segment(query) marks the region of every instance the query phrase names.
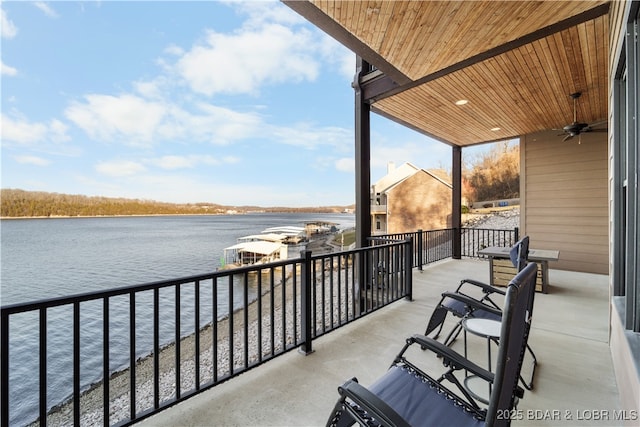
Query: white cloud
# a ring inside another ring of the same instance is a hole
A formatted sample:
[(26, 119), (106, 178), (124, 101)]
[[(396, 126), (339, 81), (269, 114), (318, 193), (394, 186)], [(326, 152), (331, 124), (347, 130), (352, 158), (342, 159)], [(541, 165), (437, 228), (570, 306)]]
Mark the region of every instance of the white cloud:
[(162, 157), (147, 159), (144, 162), (163, 169), (170, 170), (192, 168), (202, 164), (207, 165), (217, 165), (229, 162), (229, 160), (224, 158), (218, 159), (209, 155), (187, 155), (185, 156), (173, 155), (162, 156)]
[(50, 139), (57, 142), (70, 140), (70, 138), (67, 134), (68, 126), (59, 120), (57, 119), (53, 119), (49, 122), (48, 129), (49, 129)]
[(22, 117), (13, 118), (1, 113), (0, 117), (1, 135), (3, 143), (15, 143), (23, 145), (28, 145), (38, 143), (43, 143), (48, 141), (55, 142), (67, 141), (69, 138), (67, 134), (67, 126), (58, 120), (52, 120), (47, 123), (31, 122)]
[(163, 169), (173, 170), (174, 169), (193, 168), (197, 162), (197, 158), (194, 156), (181, 156), (169, 155), (158, 158), (148, 159), (147, 162)]
[(118, 161), (100, 162), (94, 166), (96, 171), (102, 174), (113, 177), (122, 177), (134, 175), (141, 172), (143, 172), (147, 169), (140, 163), (128, 160), (116, 160)]
[(21, 164), (28, 164), (38, 166), (45, 166), (50, 164), (51, 162), (47, 159), (45, 159), (41, 157), (25, 155), (21, 155), (23, 156), (14, 156), (15, 161)]
[(123, 185), (112, 194), (118, 197), (141, 198), (178, 203), (210, 202), (228, 205), (288, 206), (315, 206), (331, 203), (327, 201), (319, 199), (307, 191), (283, 191), (282, 187), (264, 182), (259, 182), (252, 184), (237, 184), (227, 181), (205, 181), (199, 178), (183, 174), (173, 175), (150, 175), (136, 176), (135, 185)]
[[(303, 147), (307, 149), (316, 149), (321, 146), (335, 148), (342, 152), (350, 152), (353, 148), (353, 136), (351, 130), (333, 126), (317, 127), (308, 123), (296, 123), (286, 127), (266, 123), (260, 114), (253, 112), (242, 112), (208, 103), (198, 102), (190, 104), (191, 111), (181, 108), (176, 104), (170, 104), (161, 99), (150, 101), (136, 95), (126, 94), (118, 97), (94, 94), (85, 96), (86, 103), (74, 102), (65, 111), (65, 116), (92, 137), (105, 141), (127, 145), (156, 145), (164, 142), (181, 143), (208, 143), (218, 145), (224, 145), (253, 138), (271, 141), (275, 144), (282, 144)], [(158, 93), (152, 87), (141, 84), (138, 90)]]
[(335, 169), (342, 172), (346, 172), (353, 173), (355, 170), (355, 159), (353, 158), (342, 158), (335, 161)]
[[(240, 1), (230, 2), (236, 6), (236, 10), (249, 16), (248, 20), (244, 23), (244, 28), (260, 28), (268, 22), (275, 22), (291, 28), (301, 25), (307, 25), (307, 21), (301, 16), (288, 7), (277, 2), (266, 1), (256, 2)], [(324, 65), (328, 64), (334, 67), (349, 81), (353, 79), (355, 72), (355, 54), (324, 32), (313, 28), (312, 42), (304, 46), (312, 56), (320, 56)]]
[(273, 135), (274, 141), (284, 144), (304, 147), (308, 149), (314, 149), (320, 146), (331, 146), (342, 151), (348, 151), (352, 150), (353, 144), (353, 132), (344, 128), (328, 126), (326, 127), (316, 127), (307, 123), (298, 123), (288, 127), (273, 126), (269, 133)]
[(319, 41), (318, 50), (322, 57), (323, 61), (328, 63), (335, 67), (340, 74), (344, 76), (347, 81), (352, 81), (356, 70), (356, 55), (331, 37), (323, 33)]
[(145, 98), (158, 99), (162, 98), (164, 85), (166, 85), (166, 81), (163, 77), (159, 77), (152, 81), (138, 81), (133, 83), (134, 90)]
[(339, 68), (341, 74), (347, 79), (353, 80), (356, 70), (356, 57), (354, 53), (348, 50), (343, 48), (338, 52), (337, 61)]
[[(320, 57), (330, 58), (333, 63), (353, 61), (353, 55), (328, 37), (301, 25), (305, 21), (288, 8), (277, 2), (251, 2), (250, 4), (233, 3), (238, 11), (250, 15), (242, 27), (231, 33), (225, 34), (209, 31), (202, 40), (187, 51), (176, 45), (169, 45), (164, 52), (177, 57), (171, 66), (167, 58), (159, 60), (163, 73), (157, 77), (133, 82), (133, 93), (114, 96), (106, 94), (88, 94), (81, 100), (71, 103), (64, 113), (67, 118), (93, 138), (105, 141), (136, 146), (149, 146), (165, 142), (227, 144), (251, 138), (262, 138), (280, 144), (299, 146), (311, 149), (321, 146), (333, 146), (344, 152), (352, 151), (352, 131), (335, 127), (318, 128), (305, 123), (295, 124), (286, 127), (268, 124), (257, 111), (261, 106), (252, 106), (252, 111), (241, 111), (201, 101), (200, 95), (257, 93), (263, 85), (315, 79), (318, 74)], [(178, 82), (174, 79), (176, 71), (181, 78)], [(353, 77), (353, 63), (349, 75)], [(193, 92), (185, 90), (185, 83)]]
[(244, 113), (221, 107), (209, 104), (200, 104), (199, 109), (205, 114), (198, 116), (192, 116), (190, 122), (193, 127), (193, 131), (201, 138), (207, 137), (213, 143), (225, 143), (258, 135), (263, 125), (263, 121), (259, 115), (255, 113)]
[[(242, 139), (259, 135), (264, 126), (262, 118), (258, 114), (250, 112), (240, 112), (206, 103), (193, 103), (189, 106), (195, 111), (189, 111), (160, 99), (148, 100), (137, 95), (127, 94), (116, 96), (93, 94), (85, 96), (85, 102), (73, 102), (65, 111), (65, 116), (92, 137), (100, 140), (128, 145), (152, 145), (168, 141), (175, 142), (226, 144)], [(160, 96), (161, 92), (153, 83), (140, 83), (137, 87), (138, 91), (150, 95), (155, 94)]]
[(7, 65), (3, 62), (0, 61), (1, 73), (2, 75), (13, 76), (17, 75), (18, 73), (17, 69), (13, 67)]
[(224, 156), (222, 159), (223, 162), (229, 164), (235, 164), (239, 162), (240, 160), (241, 159), (235, 156)]
[(225, 34), (209, 31), (204, 42), (194, 46), (177, 61), (176, 70), (182, 76), (193, 91), (210, 96), (220, 93), (232, 94), (255, 93), (265, 84), (299, 82), (305, 80), (313, 81), (317, 78), (319, 65), (313, 54), (314, 37), (307, 29), (301, 29), (296, 32), (292, 29), (279, 24), (266, 24), (259, 28), (244, 28), (232, 34)]
[(58, 18), (58, 14), (55, 10), (50, 7), (48, 3), (41, 1), (37, 1), (33, 4), (47, 16), (51, 18)]
[(17, 35), (18, 29), (12, 21), (8, 17), (4, 10), (0, 9), (0, 22), (1, 34), (2, 38), (12, 38)]
[(249, 2), (244, 0), (227, 1), (227, 3), (234, 5), (237, 11), (246, 15), (250, 18), (244, 24), (249, 27), (259, 27), (266, 21), (276, 22), (288, 25), (300, 24), (305, 22), (304, 18), (289, 8), (276, 1), (253, 1)]
[(184, 54), (184, 49), (180, 48), (182, 47), (172, 44), (165, 48), (164, 52), (171, 55), (180, 56)]
[(85, 103), (74, 102), (65, 111), (65, 116), (83, 130), (91, 137), (106, 141), (123, 142), (134, 145), (142, 143), (151, 143), (155, 132), (166, 112), (164, 105), (156, 102), (150, 102), (136, 96), (127, 94), (119, 96), (93, 94), (85, 96)]

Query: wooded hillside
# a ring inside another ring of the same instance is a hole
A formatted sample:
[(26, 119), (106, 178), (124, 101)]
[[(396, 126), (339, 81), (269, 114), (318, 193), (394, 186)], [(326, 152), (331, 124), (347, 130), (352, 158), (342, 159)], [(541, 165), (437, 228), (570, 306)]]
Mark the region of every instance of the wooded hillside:
[(490, 151), (477, 159), (473, 159), (463, 172), (463, 176), (466, 186), (464, 195), (471, 201), (480, 201), (519, 198), (520, 163), (519, 145), (510, 145), (506, 143), (498, 143)]
[(342, 212), (347, 207), (321, 207), (299, 208), (273, 207), (267, 208), (251, 206), (234, 207), (208, 203), (182, 204), (174, 204), (147, 200), (99, 197), (53, 193), (27, 191), (16, 189), (2, 189), (0, 193), (1, 203), (0, 216), (5, 218), (16, 217), (101, 216), (136, 215), (185, 215), (208, 214), (222, 214), (234, 211), (241, 213), (252, 211), (279, 212), (296, 212), (327, 213)]

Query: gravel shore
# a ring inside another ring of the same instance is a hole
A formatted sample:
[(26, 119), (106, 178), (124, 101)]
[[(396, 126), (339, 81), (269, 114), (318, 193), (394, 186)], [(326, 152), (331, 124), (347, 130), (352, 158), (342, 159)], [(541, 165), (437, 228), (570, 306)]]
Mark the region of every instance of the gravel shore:
[[(289, 348), (294, 344), (294, 322), (299, 322), (300, 298), (299, 287), (297, 291), (297, 312), (294, 321), (293, 306), (293, 280), (286, 280), (285, 287), (277, 283), (273, 290), (273, 298), (266, 284), (259, 305), (257, 300), (248, 305), (248, 343), (258, 342), (258, 306), (264, 314), (260, 323), (262, 331), (262, 358), (268, 358), (272, 353), (280, 353), (284, 347)], [(129, 368), (112, 374), (109, 381), (110, 407), (110, 417), (109, 424), (114, 424), (130, 418), (130, 399)], [(154, 386), (153, 381), (153, 356), (149, 355), (138, 360), (136, 364), (136, 413), (153, 407)], [(160, 351), (159, 402), (175, 399), (176, 391), (176, 373), (175, 369), (176, 347), (174, 342)], [(104, 426), (102, 405), (103, 399), (103, 383), (101, 381), (81, 394), (81, 426)], [(180, 346), (181, 354), (180, 372), (181, 394), (194, 390), (196, 382), (195, 355), (195, 333), (181, 339)], [(213, 325), (209, 324), (200, 330), (200, 384), (205, 384), (213, 380)], [(218, 366), (217, 379), (228, 376), (231, 368), (229, 358), (229, 319), (222, 319), (216, 323), (217, 351), (215, 358)], [(53, 408), (47, 416), (47, 424), (53, 426), (67, 426), (73, 416), (73, 406), (70, 400)], [(247, 361), (243, 352), (234, 352), (233, 357), (233, 368), (235, 372), (260, 360), (258, 345), (249, 345)], [(245, 337), (244, 330), (245, 317), (243, 311), (237, 311), (233, 317), (234, 333), (233, 340), (235, 348), (244, 348)], [(308, 247), (315, 254), (329, 253), (336, 250), (331, 243), (333, 235), (328, 234), (311, 241)], [(271, 301), (273, 301), (275, 315), (272, 329), (270, 322)], [(285, 294), (284, 328), (283, 323), (282, 292), (284, 288)], [(337, 300), (333, 309), (338, 310)], [(36, 420), (31, 426), (40, 425)], [(270, 332), (273, 328), (273, 344)], [(343, 300), (342, 313), (345, 313)]]
[(497, 210), (486, 213), (477, 213), (465, 214), (463, 221), (463, 226), (471, 228), (498, 229), (514, 229), (515, 227), (519, 227), (520, 213), (519, 205), (518, 207)]
[[(109, 424), (114, 424), (129, 418), (130, 408), (130, 399), (129, 368), (111, 375), (109, 382), (110, 402), (110, 417)], [(136, 413), (153, 407), (154, 386), (153, 381), (153, 356), (149, 355), (138, 360), (136, 364)], [(160, 351), (159, 402), (175, 399), (176, 391), (176, 373), (175, 369), (176, 347), (174, 342)], [(287, 328), (282, 328), (282, 285), (274, 287), (274, 332), (273, 351), (278, 353), (284, 345), (288, 347), (293, 344), (293, 314), (289, 303), (286, 308)], [(81, 426), (104, 426), (102, 409), (103, 391), (103, 383), (99, 382), (81, 395)], [(196, 382), (195, 356), (195, 333), (180, 340), (181, 361), (180, 370), (181, 394), (194, 390)], [(200, 384), (205, 384), (213, 380), (213, 328), (211, 323), (200, 330)], [(217, 321), (216, 330), (218, 345), (216, 359), (218, 367), (217, 379), (228, 376), (231, 368), (229, 354), (229, 318)], [(47, 424), (53, 426), (66, 426), (73, 417), (72, 402), (66, 402), (51, 410), (47, 418)], [(248, 339), (249, 343), (258, 341), (258, 305), (257, 300), (249, 304), (248, 311), (249, 326)], [(235, 348), (244, 348), (244, 311), (237, 311), (233, 317), (234, 331), (233, 341)], [(235, 353), (233, 359), (234, 372), (259, 360), (257, 346), (249, 346), (249, 360), (245, 362), (243, 353)], [(269, 292), (264, 292), (261, 298), (262, 311), (269, 312), (272, 298)], [(262, 336), (262, 348), (267, 350), (262, 356), (266, 358), (271, 351), (270, 336)], [(270, 331), (270, 316), (262, 316), (262, 329)], [(291, 302), (292, 288), (291, 280), (285, 285), (287, 302)], [(281, 335), (284, 329), (286, 336)]]
[[(293, 293), (291, 280), (287, 280), (285, 286), (275, 286), (273, 299), (269, 292), (264, 292), (261, 298), (261, 308), (264, 313), (269, 313), (272, 299), (275, 312), (273, 329), (274, 333), (273, 352), (281, 351), (283, 345), (289, 347), (296, 341), (292, 335), (294, 314), (290, 303)], [(110, 395), (110, 425), (128, 419), (130, 411), (129, 396), (129, 369), (113, 373), (109, 381)], [(136, 366), (136, 392), (137, 412), (153, 407), (153, 359), (151, 355), (138, 360)], [(464, 226), (472, 228), (511, 229), (519, 226), (519, 208), (484, 214), (466, 216)], [(104, 425), (102, 407), (103, 383), (99, 382), (81, 395), (81, 426), (93, 426)], [(175, 398), (175, 388), (176, 373), (175, 369), (176, 347), (174, 342), (160, 351), (160, 402)], [(184, 393), (194, 389), (196, 383), (195, 354), (195, 333), (182, 339), (180, 344), (181, 354), (180, 374), (181, 392)], [(200, 330), (200, 384), (213, 380), (213, 325), (210, 324)], [(229, 357), (229, 318), (217, 322), (217, 329), (218, 350), (215, 356), (218, 366), (217, 378), (223, 378), (229, 374), (231, 367)], [(258, 301), (250, 303), (248, 316), (249, 322), (248, 342), (258, 342), (258, 324), (266, 331), (271, 331), (270, 317), (263, 315), (262, 320), (258, 318)], [(68, 426), (73, 414), (72, 402), (66, 402), (51, 410), (47, 418), (47, 424), (53, 426)], [(311, 241), (308, 247), (315, 254), (332, 252), (336, 250), (332, 243), (333, 235), (326, 235)], [(233, 338), (236, 348), (243, 348), (245, 340), (244, 333), (244, 312), (237, 312), (234, 316), (234, 334)], [(249, 361), (245, 360), (244, 354), (234, 353), (233, 367), (234, 371), (259, 360), (258, 345), (249, 347)], [(270, 336), (265, 332), (262, 337), (264, 357), (269, 357), (271, 350)], [(286, 294), (286, 302), (285, 327), (283, 327), (282, 302), (282, 291), (284, 287)], [(34, 426), (40, 423), (34, 422)]]

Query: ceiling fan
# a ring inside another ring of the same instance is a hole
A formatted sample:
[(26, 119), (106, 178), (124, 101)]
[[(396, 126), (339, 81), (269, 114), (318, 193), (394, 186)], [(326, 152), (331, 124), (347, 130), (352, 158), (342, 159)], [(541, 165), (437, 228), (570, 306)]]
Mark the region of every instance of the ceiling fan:
[(577, 99), (581, 97), (581, 92), (576, 92), (569, 95), (573, 100), (574, 108), (574, 112), (573, 123), (565, 126), (561, 129), (553, 129), (556, 130), (561, 130), (564, 132), (558, 136), (565, 135), (563, 142), (568, 140), (576, 136), (579, 136), (578, 142), (580, 145), (581, 141), (580, 135), (583, 133), (592, 132), (607, 132), (607, 129), (595, 129), (594, 126), (602, 125), (607, 123), (606, 120), (590, 124), (578, 122), (577, 119)]

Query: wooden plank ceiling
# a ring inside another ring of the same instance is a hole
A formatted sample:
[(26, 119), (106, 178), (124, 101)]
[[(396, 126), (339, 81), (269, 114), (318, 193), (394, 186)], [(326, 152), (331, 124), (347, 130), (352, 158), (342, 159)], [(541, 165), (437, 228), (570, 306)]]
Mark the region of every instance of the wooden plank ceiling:
[[(583, 93), (577, 101), (577, 121), (589, 124), (607, 119), (608, 13), (608, 1), (336, 1), (332, 0), (292, 1), (284, 0), (286, 4), (342, 43), (375, 67), (387, 82), (368, 99), (374, 111), (451, 145), (465, 146), (500, 140), (549, 129), (560, 129), (574, 121), (574, 101), (569, 95), (576, 92)], [(469, 101), (464, 105), (455, 105), (461, 99)]]

